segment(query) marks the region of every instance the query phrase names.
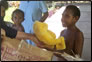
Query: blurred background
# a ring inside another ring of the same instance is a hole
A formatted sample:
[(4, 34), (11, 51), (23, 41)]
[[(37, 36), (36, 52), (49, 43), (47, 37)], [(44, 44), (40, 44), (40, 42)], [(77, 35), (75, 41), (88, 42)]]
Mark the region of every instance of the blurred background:
[[(64, 10), (66, 6), (66, 5), (70, 5), (71, 4), (76, 5), (78, 8), (79, 6), (79, 8), (81, 12), (81, 16), (79, 20), (76, 25), (77, 25), (78, 28), (83, 32), (84, 36), (84, 43), (82, 57), (83, 59), (89, 61), (87, 60), (91, 60), (91, 1), (46, 1), (46, 2), (48, 9), (49, 15), (45, 22), (45, 23), (49, 24), (48, 25), (49, 30), (53, 31), (56, 35), (56, 37), (59, 37), (60, 33), (63, 29), (66, 29), (63, 27), (62, 26), (61, 20), (62, 16), (61, 17), (62, 13)], [(21, 1), (8, 1), (9, 5), (9, 7), (7, 11), (6, 10), (6, 15), (4, 19), (4, 20), (8, 22), (12, 22), (13, 23), (11, 20), (11, 15), (14, 10), (18, 8), (19, 8), (20, 2)]]

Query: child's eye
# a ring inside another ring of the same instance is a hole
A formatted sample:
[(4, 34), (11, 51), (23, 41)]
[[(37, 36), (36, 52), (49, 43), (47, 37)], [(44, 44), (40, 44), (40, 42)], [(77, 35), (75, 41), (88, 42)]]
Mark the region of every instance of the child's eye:
[(69, 15), (65, 15), (66, 18), (69, 18)]
[(15, 19), (17, 18), (15, 17), (14, 17)]
[(17, 19), (17, 17), (13, 17), (16, 19)]

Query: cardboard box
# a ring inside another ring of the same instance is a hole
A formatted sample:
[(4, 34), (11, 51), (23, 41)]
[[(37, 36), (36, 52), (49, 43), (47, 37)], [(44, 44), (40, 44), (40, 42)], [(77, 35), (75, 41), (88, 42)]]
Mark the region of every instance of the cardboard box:
[(21, 45), (20, 46), (21, 41), (14, 39), (9, 38), (4, 36), (3, 39), (5, 40), (2, 41), (1, 48), (1, 61), (51, 61), (52, 59), (53, 53), (49, 51), (46, 51), (37, 47), (29, 45), (24, 41), (23, 40)]

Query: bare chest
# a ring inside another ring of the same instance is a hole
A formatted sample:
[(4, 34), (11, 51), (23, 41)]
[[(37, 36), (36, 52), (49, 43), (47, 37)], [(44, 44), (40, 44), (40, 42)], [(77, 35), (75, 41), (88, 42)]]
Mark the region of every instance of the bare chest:
[(76, 33), (72, 31), (65, 31), (60, 35), (63, 36), (65, 39), (66, 47), (70, 49), (72, 49), (74, 46), (74, 44), (76, 36), (75, 35)]

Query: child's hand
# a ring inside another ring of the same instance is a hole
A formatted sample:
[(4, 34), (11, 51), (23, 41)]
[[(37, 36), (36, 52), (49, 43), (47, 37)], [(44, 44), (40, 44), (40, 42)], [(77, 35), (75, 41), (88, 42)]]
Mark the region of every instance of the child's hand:
[(32, 34), (31, 37), (32, 41), (34, 41), (34, 42), (38, 47), (43, 48), (44, 47), (44, 43), (43, 43), (40, 41), (39, 40), (35, 35), (36, 34)]

